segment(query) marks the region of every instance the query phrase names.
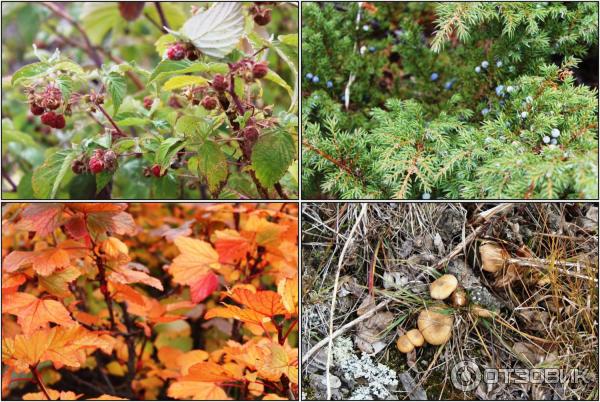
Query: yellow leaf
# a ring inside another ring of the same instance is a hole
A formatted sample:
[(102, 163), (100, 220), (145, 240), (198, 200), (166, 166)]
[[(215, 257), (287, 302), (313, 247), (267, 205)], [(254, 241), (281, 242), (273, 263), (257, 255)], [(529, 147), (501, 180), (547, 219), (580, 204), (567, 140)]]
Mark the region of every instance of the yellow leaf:
[(12, 294), (2, 294), (2, 313), (7, 313), (17, 315), (17, 320), (22, 329), (24, 334), (29, 334), (34, 330), (41, 327), (45, 327), (50, 322), (66, 326), (72, 326), (76, 324), (72, 319), (67, 309), (59, 302), (55, 300), (44, 300), (23, 292), (19, 292)]
[(218, 270), (221, 267), (218, 261), (219, 256), (212, 246), (207, 242), (187, 237), (177, 237), (174, 241), (181, 254), (175, 258), (173, 262), (169, 268), (169, 272), (173, 275), (173, 282), (184, 285), (190, 285), (196, 282), (198, 278), (202, 276), (212, 269)]
[(106, 365), (106, 368), (109, 374), (114, 375), (112, 376), (122, 377), (126, 374), (127, 370), (127, 368), (116, 361), (112, 361)]
[(207, 83), (208, 81), (207, 79), (199, 76), (189, 76), (186, 75), (182, 76), (175, 76), (166, 81), (163, 86), (163, 90), (171, 90), (189, 86), (196, 85), (202, 85)]

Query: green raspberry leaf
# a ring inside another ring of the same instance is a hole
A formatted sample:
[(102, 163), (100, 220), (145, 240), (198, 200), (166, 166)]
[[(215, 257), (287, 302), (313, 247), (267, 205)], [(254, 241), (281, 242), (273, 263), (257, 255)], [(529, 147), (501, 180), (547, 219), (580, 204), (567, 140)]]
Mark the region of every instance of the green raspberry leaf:
[(292, 136), (287, 132), (283, 130), (278, 130), (262, 135), (254, 146), (252, 153), (252, 166), (256, 173), (257, 178), (264, 186), (269, 187), (275, 184), (281, 179), (296, 156), (296, 148)]

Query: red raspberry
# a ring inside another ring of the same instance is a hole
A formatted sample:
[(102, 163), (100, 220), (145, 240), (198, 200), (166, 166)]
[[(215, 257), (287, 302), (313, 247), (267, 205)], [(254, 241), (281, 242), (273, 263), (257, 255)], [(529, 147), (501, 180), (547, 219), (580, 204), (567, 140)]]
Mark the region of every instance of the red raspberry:
[(268, 24), (271, 20), (271, 9), (265, 9), (258, 11), (254, 16), (254, 20), (256, 24), (263, 26)]
[(113, 151), (109, 149), (104, 154), (102, 158), (106, 170), (113, 172), (116, 170), (118, 164), (117, 157), (117, 156), (114, 151)]
[(178, 43), (171, 46), (167, 49), (167, 58), (171, 60), (181, 60), (185, 57), (186, 53), (186, 49), (183, 45), (183, 44)]
[(61, 90), (53, 86), (49, 85), (43, 93), (42, 92), (40, 106), (49, 109), (53, 110), (57, 109), (60, 105), (62, 100), (62, 95)]
[(34, 115), (38, 116), (43, 114), (44, 112), (44, 108), (34, 104), (31, 104), (30, 109), (31, 113)]
[(81, 160), (79, 159), (77, 159), (72, 162), (72, 169), (73, 173), (77, 174), (81, 174), (85, 172), (86, 168), (86, 164)]
[(216, 108), (217, 104), (217, 100), (215, 97), (211, 96), (205, 96), (202, 101), (201, 103), (204, 108), (208, 110), (213, 110)]
[(57, 115), (54, 112), (50, 111), (51, 112), (46, 112), (41, 115), (41, 122), (45, 125), (52, 127), (54, 127)]
[(149, 110), (151, 109), (153, 102), (153, 98), (150, 96), (146, 96), (143, 100), (143, 104), (146, 109)]
[(217, 91), (221, 92), (226, 90), (228, 88), (228, 84), (225, 77), (224, 76), (220, 74), (216, 74), (213, 79), (212, 83), (212, 87)]
[(161, 169), (160, 165), (156, 164), (151, 167), (151, 173), (156, 177), (161, 177)]
[(253, 76), (255, 79), (259, 79), (263, 78), (267, 75), (268, 71), (267, 63), (263, 62), (258, 62), (254, 64), (252, 71)]
[(121, 15), (125, 20), (129, 21), (133, 21), (139, 18), (142, 13), (144, 6), (144, 2), (119, 2), (119, 10)]
[(66, 122), (64, 116), (65, 115), (59, 114), (61, 115), (57, 115), (54, 122), (54, 126), (53, 127), (58, 129), (62, 129), (66, 126)]
[(94, 156), (90, 158), (89, 164), (89, 168), (92, 173), (95, 174), (102, 172), (104, 169), (104, 162), (96, 156)]

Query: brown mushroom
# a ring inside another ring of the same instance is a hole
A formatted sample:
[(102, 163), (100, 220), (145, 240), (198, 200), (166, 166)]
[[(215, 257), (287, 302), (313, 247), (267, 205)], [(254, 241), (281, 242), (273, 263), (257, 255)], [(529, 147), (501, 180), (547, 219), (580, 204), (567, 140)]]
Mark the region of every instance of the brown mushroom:
[(506, 260), (509, 256), (507, 252), (501, 246), (496, 243), (490, 242), (486, 242), (480, 246), (479, 251), (481, 256), (482, 262), (482, 269), (485, 271), (494, 273), (502, 269)]
[(475, 305), (471, 307), (471, 312), (476, 316), (484, 318), (488, 318), (492, 317), (494, 313), (491, 311), (482, 307)]
[(405, 353), (409, 353), (414, 350), (414, 346), (406, 335), (403, 335), (398, 338), (396, 345), (400, 352)]
[(451, 295), (453, 291), (457, 288), (458, 282), (457, 278), (453, 275), (449, 274), (445, 274), (440, 277), (430, 284), (430, 294), (433, 299), (441, 300), (445, 299)]
[(418, 317), (418, 327), (425, 340), (430, 344), (435, 345), (441, 345), (447, 342), (450, 338), (452, 333), (453, 319), (453, 315), (441, 313), (445, 309), (442, 307), (433, 307), (427, 310), (423, 310)]
[(468, 301), (467, 296), (465, 290), (461, 287), (459, 286), (452, 294), (450, 298), (451, 301), (454, 307), (462, 307), (466, 305)]
[(409, 331), (405, 335), (408, 339), (415, 347), (419, 347), (423, 345), (424, 343), (424, 338), (420, 331), (416, 328)]

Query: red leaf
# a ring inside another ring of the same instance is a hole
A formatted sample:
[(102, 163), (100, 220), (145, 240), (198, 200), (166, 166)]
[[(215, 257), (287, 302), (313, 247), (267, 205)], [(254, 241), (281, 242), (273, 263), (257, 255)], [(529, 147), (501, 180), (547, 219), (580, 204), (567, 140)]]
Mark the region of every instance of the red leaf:
[(45, 236), (53, 232), (61, 223), (62, 213), (64, 208), (63, 204), (44, 203), (42, 204), (32, 204), (27, 206), (22, 213), (22, 220), (18, 223), (19, 228), (30, 231), (35, 231), (40, 236)]
[(190, 288), (192, 301), (195, 303), (200, 303), (214, 292), (217, 288), (219, 284), (218, 277), (211, 271), (205, 275), (199, 278), (199, 280), (192, 284), (191, 284)]

